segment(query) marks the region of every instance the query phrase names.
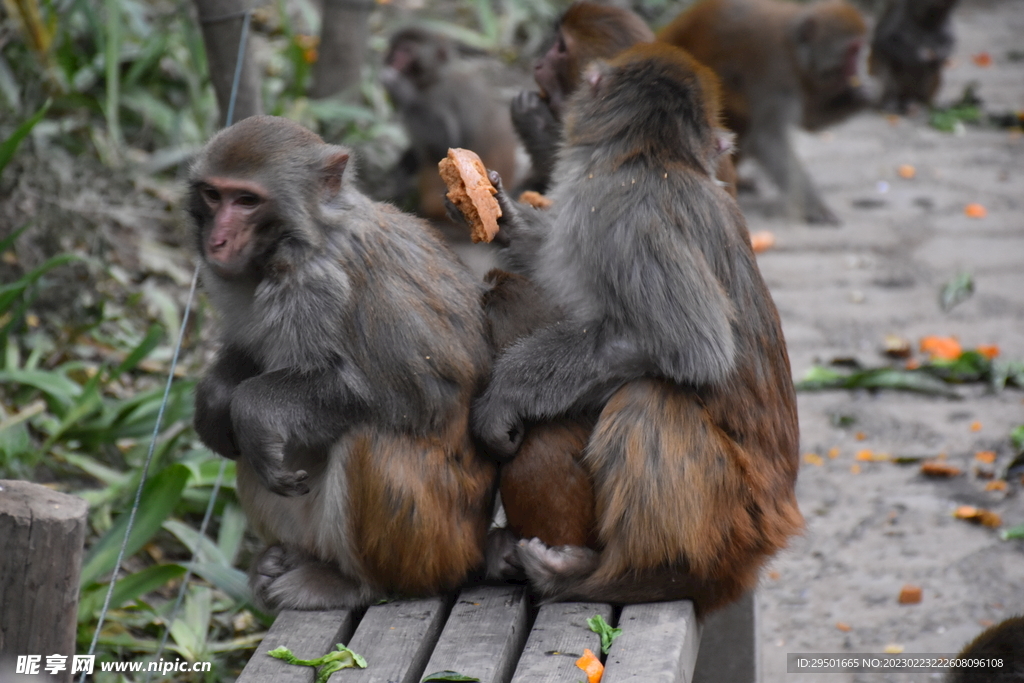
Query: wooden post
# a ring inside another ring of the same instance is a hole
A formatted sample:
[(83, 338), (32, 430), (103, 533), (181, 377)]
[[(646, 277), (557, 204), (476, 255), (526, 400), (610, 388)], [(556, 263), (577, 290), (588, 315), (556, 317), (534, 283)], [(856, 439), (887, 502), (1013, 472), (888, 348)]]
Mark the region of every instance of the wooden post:
[[(67, 655), (65, 673), (50, 680), (71, 681), (71, 661), (74, 654), (80, 574), (86, 525), (87, 504), (79, 498), (54, 491), (37, 484), (21, 481), (0, 480), (0, 679), (9, 681), (7, 667), (13, 669), (18, 655), (41, 655), (41, 674), (48, 655)], [(36, 681), (47, 680), (46, 674), (34, 676)]]

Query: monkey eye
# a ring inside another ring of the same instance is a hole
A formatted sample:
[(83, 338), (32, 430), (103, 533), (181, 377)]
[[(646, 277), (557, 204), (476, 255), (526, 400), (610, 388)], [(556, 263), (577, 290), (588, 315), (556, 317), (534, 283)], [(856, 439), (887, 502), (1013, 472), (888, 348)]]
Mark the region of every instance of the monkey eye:
[(559, 53), (563, 53), (567, 52), (567, 47), (563, 37), (559, 34), (557, 42), (557, 50)]
[(206, 186), (201, 189), (202, 196), (209, 202), (214, 203), (221, 201), (221, 197), (220, 192), (216, 189), (210, 186)]
[(253, 194), (243, 194), (238, 197), (237, 202), (240, 205), (246, 207), (253, 207), (257, 206), (260, 202), (260, 198)]

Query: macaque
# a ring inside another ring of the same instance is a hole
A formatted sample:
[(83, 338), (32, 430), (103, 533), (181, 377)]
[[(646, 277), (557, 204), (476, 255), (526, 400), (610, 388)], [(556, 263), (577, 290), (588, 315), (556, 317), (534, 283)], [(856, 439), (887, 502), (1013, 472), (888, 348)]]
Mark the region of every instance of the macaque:
[(482, 74), (460, 58), (456, 46), (446, 37), (418, 28), (407, 28), (392, 36), (381, 78), (399, 114), (411, 143), (411, 148), (402, 164), (406, 173), (415, 174), (419, 199), (418, 214), (438, 221), (447, 217), (444, 201), (445, 186), (437, 172), (437, 163), (445, 157), (449, 148), (468, 148), (478, 153), (486, 166), (514, 178), (516, 141), (507, 107), (495, 99), (494, 88), (483, 79)]
[(810, 223), (839, 224), (839, 220), (821, 198), (794, 152), (789, 130), (797, 125), (813, 132), (843, 120), (867, 104), (867, 97), (857, 77), (858, 58), (867, 28), (858, 10), (840, 0), (827, 0), (808, 5), (772, 0), (703, 0), (682, 13), (657, 35), (659, 40), (681, 47), (715, 72), (720, 79), (725, 127), (737, 134), (738, 154), (754, 157), (782, 192), (789, 212)]
[[(521, 188), (545, 192), (551, 185), (551, 175), (562, 134), (563, 105), (580, 84), (584, 68), (594, 60), (611, 58), (635, 44), (655, 41), (654, 34), (642, 18), (627, 9), (581, 0), (571, 5), (559, 20), (551, 46), (535, 64), (534, 75), (539, 91), (522, 91), (512, 103), (512, 122), (531, 159), (533, 172)], [(729, 154), (720, 157), (717, 175), (731, 193), (735, 193), (735, 169)]]
[[(489, 572), (494, 578), (518, 577), (521, 572), (506, 559), (510, 544), (521, 538), (541, 538), (548, 545), (596, 546), (593, 485), (582, 461), (583, 451), (593, 427), (593, 419), (585, 416), (567, 416), (554, 421), (532, 424), (525, 434), (515, 458), (502, 464), (499, 475), (501, 499), (508, 527), (496, 531), (490, 542), (496, 556), (488, 560)], [(563, 318), (565, 313), (549, 303), (541, 288), (523, 275), (493, 269), (484, 279), (491, 289), (484, 295), (483, 302), (491, 343), (497, 354), (502, 353), (520, 339)]]
[[(551, 209), (537, 210), (509, 200), (496, 173), (491, 174), (503, 212), (497, 239), (505, 265), (539, 289), (537, 293), (508, 291), (509, 284), (495, 280), (485, 307), (499, 349), (490, 383), (473, 407), (473, 430), (491, 455), (503, 461), (502, 493), (511, 532), (489, 558), (491, 575), (524, 571), (533, 589), (544, 599), (631, 603), (691, 598), (702, 615), (733, 600), (755, 585), (760, 565), (803, 526), (793, 491), (798, 468), (798, 424), (790, 368), (777, 312), (757, 267), (745, 222), (735, 201), (714, 178), (718, 160), (729, 151), (729, 137), (719, 130), (715, 76), (683, 51), (663, 43), (644, 43), (589, 67), (565, 110), (565, 140), (556, 165)], [(525, 336), (499, 340), (493, 330), (514, 337), (515, 329), (499, 321), (523, 301), (537, 301), (547, 317), (527, 320)], [(538, 474), (517, 477), (519, 504), (506, 495), (505, 469), (525, 458)], [(531, 449), (537, 430), (564, 429), (560, 447)], [(561, 528), (546, 528), (545, 517), (560, 518)], [(577, 537), (568, 544), (544, 536)]]
[(482, 289), (425, 222), (368, 199), (355, 188), (348, 151), (281, 117), (249, 117), (217, 134), (190, 168), (188, 207), (201, 260), (203, 285), (223, 321), (222, 347), (196, 388), (195, 428), (203, 442), (220, 455), (237, 460), (237, 492), (252, 526), (268, 545), (251, 568), (251, 585), (258, 603), (268, 609), (355, 608), (390, 594), (429, 595), (453, 588), (482, 566), (496, 468), (478, 455), (468, 430), (470, 402), (489, 374), (491, 357), (480, 299)]
[(880, 78), (883, 84), (881, 107), (903, 113), (911, 103), (931, 104), (941, 84), (941, 71), (954, 46), (951, 13), (958, 0), (888, 0), (874, 29), (869, 60), (870, 73)]
[(964, 648), (957, 658), (965, 660), (979, 659), (994, 660), (1001, 660), (1001, 666), (968, 667), (955, 667), (950, 669), (945, 679), (946, 683), (1019, 683), (1024, 680), (1024, 615), (1007, 619), (987, 629)]

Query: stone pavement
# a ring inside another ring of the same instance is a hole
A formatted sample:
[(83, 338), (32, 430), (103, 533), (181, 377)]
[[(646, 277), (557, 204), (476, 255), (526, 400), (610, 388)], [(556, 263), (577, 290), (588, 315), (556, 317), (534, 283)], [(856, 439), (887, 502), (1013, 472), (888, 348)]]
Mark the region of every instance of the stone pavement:
[[(935, 681), (939, 675), (834, 674), (827, 677), (786, 673), (786, 652), (882, 652), (886, 646), (909, 653), (953, 653), (988, 624), (1024, 612), (1024, 541), (1001, 541), (996, 531), (952, 518), (953, 510), (962, 503), (989, 508), (1002, 515), (1004, 527), (1024, 524), (1024, 485), (1015, 481), (1005, 493), (984, 491), (986, 482), (973, 474), (975, 452), (996, 451), (998, 471), (1012, 458), (1007, 432), (1024, 421), (1024, 391), (1008, 390), (994, 396), (978, 386), (963, 387), (964, 401), (898, 392), (831, 392), (799, 394), (802, 452), (818, 454), (822, 464), (802, 463), (798, 491), (808, 530), (767, 568), (760, 591), (761, 681)], [(759, 256), (760, 266), (780, 311), (796, 380), (815, 362), (851, 356), (872, 367), (886, 361), (878, 354), (885, 334), (897, 334), (915, 342), (925, 335), (956, 335), (965, 347), (997, 343), (1004, 357), (1024, 360), (1024, 138), (1016, 132), (968, 127), (961, 136), (930, 129), (924, 115), (896, 119), (869, 112), (819, 135), (800, 134), (797, 145), (829, 203), (844, 222), (839, 229), (810, 227), (765, 215), (765, 198), (740, 197), (752, 231), (771, 230), (777, 246)], [(968, 82), (975, 81), (988, 113), (1024, 109), (1024, 61), (1012, 61), (1010, 51), (1024, 51), (1024, 0), (963, 0), (955, 14), (958, 45), (938, 101), (956, 100)], [(951, 480), (926, 480), (915, 465), (857, 461), (854, 454), (863, 449), (895, 455), (945, 456), (966, 473)], [(943, 284), (964, 270), (974, 275), (974, 296), (947, 313), (936, 303)], [(899, 605), (896, 598), (905, 583), (923, 587), (921, 604)], [(987, 210), (986, 218), (969, 218), (963, 210), (968, 203), (981, 203)], [(903, 163), (915, 166), (915, 178), (902, 179), (896, 171)], [(986, 50), (993, 65), (981, 68), (970, 57)]]

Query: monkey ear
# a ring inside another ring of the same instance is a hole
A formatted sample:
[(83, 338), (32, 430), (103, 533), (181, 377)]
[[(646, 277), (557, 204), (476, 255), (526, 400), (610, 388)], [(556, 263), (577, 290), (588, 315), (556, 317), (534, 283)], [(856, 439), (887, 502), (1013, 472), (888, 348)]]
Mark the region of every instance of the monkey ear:
[(590, 87), (592, 91), (596, 91), (601, 83), (603, 75), (600, 62), (595, 62), (588, 65), (584, 74), (584, 80)]
[(716, 151), (718, 156), (730, 153), (734, 148), (735, 133), (724, 129), (716, 129), (715, 131)]
[(331, 146), (331, 147), (322, 164), (321, 177), (324, 199), (328, 200), (337, 195), (341, 188), (343, 175), (349, 160), (349, 152), (343, 148)]

